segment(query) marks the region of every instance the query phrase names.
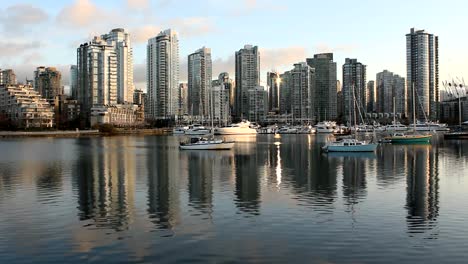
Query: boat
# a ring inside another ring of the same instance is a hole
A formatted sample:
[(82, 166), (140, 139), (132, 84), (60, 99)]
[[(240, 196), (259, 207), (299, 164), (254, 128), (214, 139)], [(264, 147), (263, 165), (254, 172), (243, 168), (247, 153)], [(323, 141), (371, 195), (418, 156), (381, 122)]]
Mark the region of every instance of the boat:
[(414, 134), (395, 133), (389, 137), (385, 137), (384, 140), (391, 142), (393, 144), (404, 144), (425, 143), (429, 143), (432, 137), (432, 135), (428, 134), (416, 134), (416, 120), (415, 99), (415, 94), (414, 83), (413, 85), (412, 91), (413, 93), (413, 126)]
[[(357, 130), (356, 111), (353, 111), (354, 115), (354, 138), (346, 138), (325, 144), (321, 149), (326, 152), (374, 152), (377, 148), (378, 144), (357, 139)], [(354, 92), (354, 86), (353, 89), (353, 100), (355, 106), (356, 104), (356, 100)]]
[(191, 137), (189, 141), (185, 142), (181, 142), (179, 148), (183, 150), (228, 150), (233, 148), (235, 143), (233, 142), (235, 141), (226, 141), (222, 139), (209, 138), (197, 137)]
[(251, 126), (253, 125), (248, 121), (243, 121), (239, 123), (235, 123), (228, 126), (219, 128), (215, 128), (214, 133), (216, 135), (250, 135), (257, 134), (257, 130)]
[(384, 142), (388, 142), (396, 144), (402, 144), (422, 143), (427, 143), (431, 141), (432, 135), (428, 135), (410, 134), (398, 133), (394, 133), (393, 135), (384, 138)]
[(210, 129), (206, 128), (203, 126), (199, 124), (192, 124), (194, 125), (189, 125), (187, 130), (185, 132), (186, 135), (205, 135), (210, 134)]
[(387, 131), (393, 132), (402, 131), (407, 131), (408, 129), (408, 127), (404, 125), (399, 122), (395, 122), (395, 121), (391, 124), (386, 126), (385, 129)]
[(374, 152), (379, 144), (374, 143), (370, 143), (366, 141), (361, 141), (354, 138), (355, 139), (345, 139), (333, 142), (331, 142), (322, 147), (322, 150), (326, 152)]
[(315, 126), (316, 128), (316, 133), (332, 133), (336, 132), (337, 127), (336, 122), (330, 121), (322, 121), (324, 122), (320, 122)]
[(279, 134), (297, 134), (298, 132), (297, 128), (288, 126), (284, 126), (280, 128), (277, 132)]
[(445, 133), (444, 135), (444, 139), (451, 140), (468, 139), (468, 131), (454, 131), (456, 132)]
[(187, 126), (183, 127), (175, 127), (173, 130), (173, 135), (181, 135), (185, 134), (185, 132), (190, 128)]
[(436, 122), (418, 122), (415, 127), (415, 130), (418, 131), (447, 131), (451, 130), (447, 127), (447, 124), (443, 124)]

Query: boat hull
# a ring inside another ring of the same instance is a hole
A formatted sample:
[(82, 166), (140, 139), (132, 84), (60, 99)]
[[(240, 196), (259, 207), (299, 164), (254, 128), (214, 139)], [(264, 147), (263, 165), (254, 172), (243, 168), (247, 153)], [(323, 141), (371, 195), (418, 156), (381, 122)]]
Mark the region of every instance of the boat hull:
[(378, 145), (376, 144), (367, 144), (365, 145), (343, 146), (335, 146), (331, 145), (326, 147), (325, 151), (332, 152), (374, 152), (376, 149)]
[(224, 142), (222, 143), (218, 143), (198, 144), (191, 144), (181, 145), (178, 147), (182, 150), (228, 150), (233, 148), (234, 146), (234, 142)]
[(217, 135), (253, 135), (257, 134), (257, 131), (254, 129), (235, 129), (217, 128), (219, 129), (215, 129), (214, 134)]
[(187, 131), (186, 130), (185, 135), (205, 135), (210, 134), (210, 130), (198, 130), (196, 131)]
[(431, 141), (432, 135), (418, 135), (416, 136), (403, 136), (389, 137), (388, 140), (392, 143), (399, 144), (403, 144), (422, 143), (427, 143)]
[(448, 133), (444, 134), (444, 139), (452, 139), (456, 140), (461, 139), (468, 139), (468, 132), (455, 132), (453, 133)]

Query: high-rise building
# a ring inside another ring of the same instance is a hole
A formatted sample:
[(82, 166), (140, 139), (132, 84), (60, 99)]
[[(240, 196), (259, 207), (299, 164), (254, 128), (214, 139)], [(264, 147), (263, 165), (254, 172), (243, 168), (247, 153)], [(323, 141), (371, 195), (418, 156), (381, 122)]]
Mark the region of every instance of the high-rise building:
[(343, 106), (344, 112), (343, 118), (347, 121), (352, 123), (354, 119), (354, 114), (356, 114), (356, 119), (359, 123), (360, 118), (359, 113), (364, 114), (364, 108), (367, 104), (366, 103), (366, 65), (363, 64), (357, 61), (357, 59), (352, 59), (346, 58), (345, 63), (343, 66), (343, 84), (342, 88), (343, 98)]
[(81, 106), (81, 111), (89, 120), (92, 107), (107, 105), (113, 105), (117, 104), (117, 55), (114, 46), (105, 41), (100, 37), (95, 37), (92, 41), (88, 43), (81, 44), (77, 51), (77, 73), (78, 86), (77, 99)]
[(257, 87), (260, 83), (260, 56), (259, 51), (257, 46), (245, 45), (243, 49), (241, 49), (235, 53), (235, 81), (236, 89), (235, 116), (238, 118), (246, 117), (250, 114), (249, 104), (248, 91)]
[(282, 115), (286, 115), (291, 114), (291, 84), (290, 84), (292, 79), (290, 70), (280, 75), (281, 82), (280, 84), (279, 113)]
[(77, 98), (78, 88), (78, 69), (77, 65), (71, 65), (70, 70), (70, 86), (71, 96), (74, 100), (75, 99)]
[(0, 68), (0, 85), (16, 85), (17, 83), (16, 75), (12, 69), (1, 70)]
[(230, 97), (229, 99), (230, 94), (230, 90), (226, 88), (222, 83), (211, 88), (212, 98), (211, 96), (213, 111), (213, 118), (215, 122), (221, 125), (227, 125), (230, 120)]
[(267, 75), (268, 96), (268, 111), (278, 113), (279, 111), (279, 88), (281, 81), (279, 73), (275, 72), (268, 72)]
[(367, 82), (367, 100), (366, 98), (367, 106), (367, 112), (370, 113), (376, 112), (376, 98), (375, 85), (375, 81), (372, 80)]
[(145, 94), (142, 90), (136, 89), (134, 90), (133, 103), (134, 104), (140, 106), (140, 105), (144, 105), (144, 100)]
[(56, 68), (52, 67), (41, 67), (36, 68), (38, 69), (34, 72), (35, 80), (34, 79), (35, 86), (35, 90), (40, 93), (42, 97), (50, 101), (54, 100), (56, 96), (63, 95), (64, 93), (63, 87), (61, 81), (61, 74)]
[(147, 106), (147, 113), (149, 118), (154, 119), (163, 119), (172, 118), (178, 114), (179, 106), (179, 43), (177, 33), (170, 29), (160, 32), (156, 37), (148, 39), (147, 50), (147, 88), (149, 103)]
[(179, 86), (179, 115), (183, 115), (192, 114), (189, 112), (188, 103), (188, 84), (186, 83), (180, 83)]
[[(409, 34), (406, 35), (407, 74), (407, 104), (408, 114), (412, 120), (413, 106), (414, 103), (416, 110), (416, 118), (422, 120), (426, 117), (434, 120), (438, 119), (439, 95), (439, 70), (438, 37), (423, 30), (417, 30), (412, 28)], [(416, 98), (413, 103), (413, 93)]]
[(315, 90), (315, 74), (314, 69), (309, 66), (305, 62), (294, 64), (294, 68), (290, 71), (291, 77), (289, 81), (289, 87), (291, 94), (291, 101), (290, 101), (292, 113), (293, 120), (297, 122), (310, 122), (315, 120), (314, 94)]
[(212, 70), (211, 49), (203, 47), (188, 56), (188, 109), (190, 109), (192, 115), (197, 116), (210, 116), (209, 104), (210, 104), (209, 92), (211, 88), (212, 76)]
[(218, 79), (219, 84), (224, 86), (224, 89), (229, 91), (229, 101), (230, 111), (230, 115), (233, 113), (235, 100), (235, 88), (233, 80), (230, 78), (228, 73), (227, 72), (223, 72), (219, 74)]
[(307, 59), (307, 63), (310, 67), (315, 69), (315, 78), (314, 105), (315, 109), (314, 110), (317, 116), (318, 121), (333, 120), (337, 118), (337, 67), (336, 62), (333, 61), (333, 53), (314, 54), (314, 58)]
[(133, 100), (133, 93), (134, 89), (133, 76), (133, 52), (131, 44), (130, 37), (128, 32), (121, 28), (112, 29), (110, 33), (102, 35), (101, 38), (106, 41), (115, 48), (117, 59), (117, 100), (119, 104), (128, 103), (132, 104)]
[[(406, 113), (406, 109), (405, 105), (406, 101), (405, 88), (404, 78), (401, 77), (387, 70), (385, 70), (377, 74), (376, 78), (377, 86), (376, 90), (377, 104), (377, 112), (384, 113), (391, 113), (395, 110), (396, 113), (404, 115)], [(395, 106), (393, 103), (395, 97)]]
[(265, 120), (267, 115), (268, 107), (268, 95), (266, 91), (263, 86), (257, 86), (247, 91), (247, 95), (249, 107), (249, 111), (247, 116), (250, 121), (255, 122), (261, 122)]

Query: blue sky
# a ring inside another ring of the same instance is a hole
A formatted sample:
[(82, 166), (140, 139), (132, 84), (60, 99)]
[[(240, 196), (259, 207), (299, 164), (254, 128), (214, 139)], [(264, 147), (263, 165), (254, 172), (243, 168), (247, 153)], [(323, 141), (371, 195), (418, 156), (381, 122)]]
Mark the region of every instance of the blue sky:
[(466, 48), (468, 41), (466, 33), (468, 2), (459, 0), (441, 2), (432, 0), (400, 1), (366, 1), (238, 0), (234, 1), (208, 0), (72, 0), (62, 1), (44, 0), (40, 2), (34, 1), (10, 1), (2, 5), (0, 12), (0, 68), (14, 68), (20, 80), (31, 76), (34, 68), (41, 65), (58, 67), (64, 73), (64, 84), (68, 84), (68, 66), (76, 62), (76, 48), (96, 35), (105, 33), (116, 27), (124, 27), (131, 33), (134, 47), (135, 79), (138, 88), (145, 88), (145, 54), (146, 40), (166, 28), (172, 28), (179, 32), (182, 80), (186, 78), (187, 55), (203, 46), (211, 47), (214, 67), (213, 76), (224, 70), (234, 74), (234, 52), (247, 44), (259, 45), (261, 52), (262, 81), (266, 80), (266, 71), (273, 69), (283, 71), (291, 69), (293, 63), (302, 61), (318, 52), (334, 52), (338, 68), (338, 75), (341, 80), (341, 67), (346, 57), (355, 58), (368, 66), (367, 80), (373, 80), (377, 72), (387, 69), (406, 77), (405, 35), (413, 27), (438, 35), (440, 44), (440, 79), (445, 80), (456, 76), (467, 77), (468, 53)]

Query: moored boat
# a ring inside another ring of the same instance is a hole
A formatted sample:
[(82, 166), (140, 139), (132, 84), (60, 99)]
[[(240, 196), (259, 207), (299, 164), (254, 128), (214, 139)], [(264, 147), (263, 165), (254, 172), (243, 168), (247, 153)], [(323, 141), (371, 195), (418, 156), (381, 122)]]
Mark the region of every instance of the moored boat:
[(355, 139), (344, 139), (339, 141), (331, 142), (322, 147), (322, 150), (326, 152), (374, 152), (377, 148), (378, 144), (372, 143), (366, 141), (362, 141)]
[(186, 131), (185, 132), (186, 135), (205, 135), (210, 134), (210, 129), (204, 127), (204, 126), (197, 124), (193, 124), (195, 125), (190, 125)]
[(234, 145), (234, 141), (226, 141), (222, 139), (207, 138), (199, 137), (192, 137), (189, 141), (180, 143), (179, 148), (183, 150), (227, 150), (232, 149)]
[(256, 129), (252, 127), (251, 123), (248, 121), (243, 121), (239, 123), (235, 123), (228, 126), (219, 128), (215, 128), (214, 133), (216, 135), (250, 135), (257, 134), (257, 130)]
[(423, 143), (427, 143), (431, 141), (432, 135), (424, 135), (412, 134), (396, 133), (392, 135), (384, 138), (384, 140), (390, 142), (390, 143), (401, 144)]

